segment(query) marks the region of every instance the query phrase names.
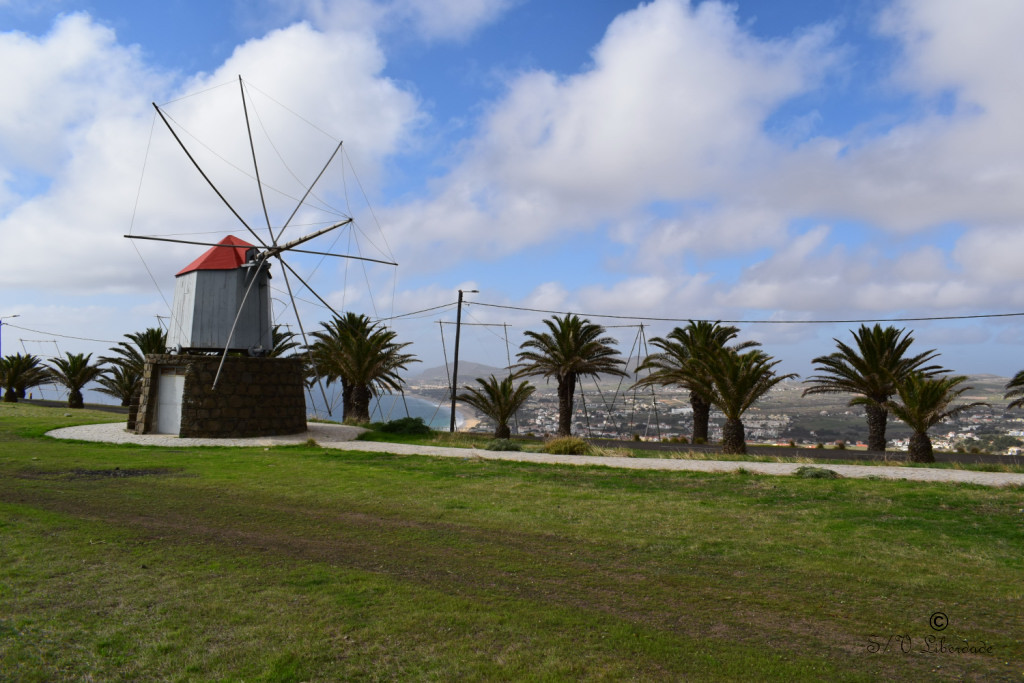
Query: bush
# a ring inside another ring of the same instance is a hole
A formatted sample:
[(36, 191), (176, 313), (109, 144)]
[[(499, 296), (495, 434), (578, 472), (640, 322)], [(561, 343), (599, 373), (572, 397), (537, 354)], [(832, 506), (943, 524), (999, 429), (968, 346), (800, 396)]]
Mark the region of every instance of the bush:
[(846, 449), (846, 445), (844, 441), (840, 440), (839, 440), (835, 442), (835, 449), (840, 450), (844, 450)]
[(838, 473), (832, 470), (824, 468), (809, 466), (801, 466), (795, 470), (794, 474), (799, 477), (806, 478), (836, 479), (842, 477)]
[(426, 424), (422, 418), (416, 418), (406, 417), (375, 425), (377, 430), (383, 432), (393, 434), (420, 435), (427, 435), (431, 434), (433, 430)]
[(825, 447), (823, 443), (820, 442), (816, 444), (815, 448), (818, 449), (824, 449)]
[(551, 454), (566, 455), (587, 455), (591, 453), (590, 446), (584, 440), (577, 437), (560, 437), (547, 441), (544, 445), (543, 452)]
[(509, 439), (494, 439), (485, 444), (484, 449), (491, 451), (521, 451), (522, 449), (520, 444)]

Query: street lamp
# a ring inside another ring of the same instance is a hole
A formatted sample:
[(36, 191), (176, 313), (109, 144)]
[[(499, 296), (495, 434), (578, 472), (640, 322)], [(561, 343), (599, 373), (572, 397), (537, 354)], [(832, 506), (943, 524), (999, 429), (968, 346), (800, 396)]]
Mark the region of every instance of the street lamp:
[(16, 315), (4, 316), (0, 316), (0, 358), (2, 358), (2, 334), (3, 318), (5, 317), (8, 319), (20, 317), (20, 314), (14, 314)]
[[(461, 318), (461, 311), (464, 291), (460, 289), (458, 292), (458, 300), (454, 357), (452, 377), (451, 402), (450, 432), (455, 432), (456, 420), (456, 404), (457, 382), (459, 350)], [(478, 293), (478, 290), (468, 290), (464, 293)]]

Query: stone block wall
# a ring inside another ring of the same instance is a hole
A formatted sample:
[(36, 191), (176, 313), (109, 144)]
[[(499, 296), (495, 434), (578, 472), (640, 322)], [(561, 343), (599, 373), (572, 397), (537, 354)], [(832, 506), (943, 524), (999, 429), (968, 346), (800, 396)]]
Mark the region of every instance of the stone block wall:
[(182, 398), (180, 436), (217, 438), (268, 436), (302, 433), (307, 429), (303, 362), (296, 358), (257, 358), (233, 356), (226, 357), (216, 389), (212, 387), (221, 356), (151, 355), (147, 357), (135, 431), (139, 433), (153, 432), (156, 423), (157, 381), (162, 366), (184, 367), (184, 394)]

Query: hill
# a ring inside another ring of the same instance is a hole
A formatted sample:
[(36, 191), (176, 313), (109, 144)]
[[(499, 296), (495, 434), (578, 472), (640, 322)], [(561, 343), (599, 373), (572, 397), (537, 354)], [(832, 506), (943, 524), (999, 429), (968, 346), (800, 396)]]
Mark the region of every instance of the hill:
[[(491, 374), (500, 377), (507, 373), (507, 369), (469, 361), (460, 360), (458, 371), (459, 384), (461, 385), (465, 382), (471, 382), (478, 377), (486, 377)], [(411, 376), (405, 379), (410, 386), (427, 385), (438, 385), (449, 386), (449, 379), (451, 371), (451, 365), (428, 368), (417, 375)]]

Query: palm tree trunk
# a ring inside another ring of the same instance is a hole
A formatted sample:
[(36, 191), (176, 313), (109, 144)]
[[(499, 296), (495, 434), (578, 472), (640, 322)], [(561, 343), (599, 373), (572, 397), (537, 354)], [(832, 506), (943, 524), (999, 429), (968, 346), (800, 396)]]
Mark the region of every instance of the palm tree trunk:
[(710, 404), (706, 402), (703, 398), (696, 393), (691, 391), (690, 396), (690, 402), (693, 413), (693, 422), (692, 443), (706, 443), (708, 439), (710, 408)]
[(499, 424), (496, 428), (494, 438), (499, 439), (509, 439), (511, 435), (511, 431), (508, 424)]
[(560, 377), (558, 381), (559, 417), (559, 423), (558, 436), (571, 436), (571, 430), (574, 405), (573, 401), (576, 382), (576, 374), (570, 373), (564, 377)]
[(342, 413), (343, 421), (353, 416), (355, 409), (353, 399), (353, 393), (351, 385), (344, 380), (341, 380), (342, 388)]
[(344, 419), (345, 422), (353, 421), (359, 423), (366, 423), (370, 422), (369, 403), (372, 395), (369, 386), (363, 385), (351, 388), (351, 405), (352, 409), (351, 414), (345, 412)]
[(867, 405), (866, 410), (868, 429), (868, 449), (874, 451), (885, 451), (886, 447), (886, 432), (888, 412), (885, 408), (877, 405)]
[(69, 408), (76, 409), (80, 409), (84, 407), (84, 403), (83, 396), (80, 390), (74, 389), (69, 392), (68, 403)]
[(3, 402), (8, 402), (13, 403), (18, 401), (17, 392), (12, 389), (7, 389), (3, 397)]
[(932, 444), (927, 433), (923, 433), (915, 432), (911, 437), (909, 443), (909, 453), (911, 462), (935, 462)]
[(723, 428), (723, 432), (722, 449), (724, 454), (746, 454), (744, 425), (740, 419), (735, 419), (727, 418)]

